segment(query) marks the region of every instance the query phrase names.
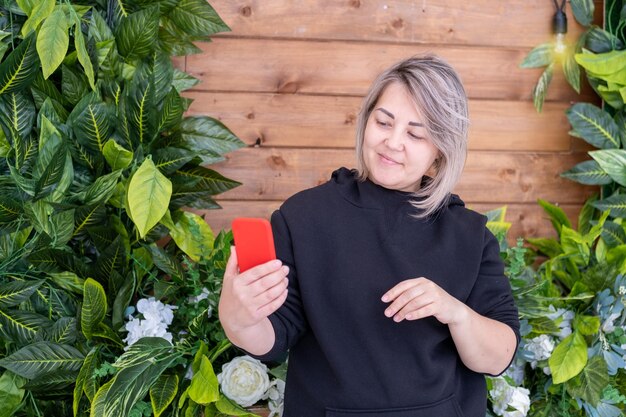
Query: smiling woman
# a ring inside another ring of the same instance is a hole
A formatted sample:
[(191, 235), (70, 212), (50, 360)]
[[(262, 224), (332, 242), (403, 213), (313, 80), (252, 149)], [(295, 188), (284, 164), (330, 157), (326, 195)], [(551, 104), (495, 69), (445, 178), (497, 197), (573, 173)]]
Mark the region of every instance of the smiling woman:
[(337, 169), (327, 183), (301, 192), (288, 199), (271, 217), (278, 260), (239, 272), (235, 248), (226, 268), (218, 315), (227, 335), (234, 344), (261, 360), (277, 359), (289, 349), (289, 363), (285, 395), (285, 417), (336, 417), (351, 416), (426, 417), (431, 415), (485, 417), (487, 397), (484, 375), (503, 373), (512, 359), (519, 339), (518, 315), (499, 254), (499, 244), (486, 227), (486, 217), (465, 208), (461, 198), (450, 193), (462, 172), (467, 146), (467, 99), (458, 75), (444, 60), (434, 56), (416, 56), (395, 64), (375, 79), (358, 116), (356, 153), (360, 170)]

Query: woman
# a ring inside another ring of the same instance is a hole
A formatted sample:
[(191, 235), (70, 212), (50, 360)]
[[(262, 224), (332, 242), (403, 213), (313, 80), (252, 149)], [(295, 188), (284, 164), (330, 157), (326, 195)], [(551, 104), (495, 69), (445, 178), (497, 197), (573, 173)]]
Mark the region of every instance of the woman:
[(459, 77), (449, 65), (435, 56), (418, 56), (399, 62), (381, 74), (371, 87), (358, 117), (356, 150), (359, 170), (338, 169), (328, 183), (299, 193), (287, 200), (271, 217), (278, 260), (238, 274), (236, 252), (232, 253), (227, 268), (218, 312), (230, 341), (261, 360), (271, 360), (290, 350), (285, 401), (285, 417), (327, 416), (446, 417), (450, 416), (485, 417), (486, 407), (486, 388), (483, 374), (500, 375), (512, 361), (519, 338), (519, 321), (496, 240), (486, 227), (485, 217), (465, 208), (459, 197), (450, 193), (460, 177), (466, 156), (468, 125), (467, 99)]

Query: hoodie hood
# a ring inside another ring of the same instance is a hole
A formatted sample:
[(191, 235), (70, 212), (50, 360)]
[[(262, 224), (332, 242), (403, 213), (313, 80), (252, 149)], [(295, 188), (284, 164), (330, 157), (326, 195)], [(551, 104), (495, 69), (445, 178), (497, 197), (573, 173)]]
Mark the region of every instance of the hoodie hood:
[[(330, 182), (335, 185), (342, 196), (347, 200), (358, 207), (382, 209), (389, 206), (396, 206), (402, 204), (410, 204), (411, 201), (418, 201), (424, 197), (414, 197), (414, 193), (389, 189), (376, 184), (368, 179), (362, 181), (358, 179), (358, 172), (354, 169), (350, 169), (343, 167), (333, 171)], [(466, 206), (461, 198), (455, 194), (450, 194), (446, 203), (443, 207), (460, 206)], [(423, 183), (429, 181), (430, 177), (424, 177)]]

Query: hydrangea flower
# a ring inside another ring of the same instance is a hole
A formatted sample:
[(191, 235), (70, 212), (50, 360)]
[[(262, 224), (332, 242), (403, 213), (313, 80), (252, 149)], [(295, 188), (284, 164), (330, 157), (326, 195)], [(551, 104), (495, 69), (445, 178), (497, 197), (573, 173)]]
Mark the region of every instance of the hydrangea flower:
[(128, 315), (129, 320), (124, 327), (129, 332), (127, 336), (124, 340), (127, 344), (126, 349), (143, 337), (160, 337), (172, 343), (172, 334), (167, 331), (167, 327), (173, 322), (173, 310), (178, 307), (164, 304), (153, 297), (146, 299), (140, 299), (137, 303), (137, 311), (143, 315), (144, 319), (141, 319)]
[(271, 384), (267, 392), (269, 413), (267, 417), (282, 417), (284, 409), (284, 398), (285, 382), (280, 379), (274, 379)]
[(530, 363), (532, 368), (535, 369), (539, 361), (545, 360), (549, 358), (555, 346), (554, 340), (549, 335), (543, 334), (541, 335), (529, 340), (526, 344), (524, 348), (528, 351), (532, 353), (534, 358)]
[(492, 378), (493, 386), (489, 393), (492, 399), (492, 405), (494, 413), (499, 416), (508, 417), (525, 417), (530, 407), (530, 391), (522, 387), (516, 387), (509, 385), (505, 378), (500, 377)]
[(557, 324), (560, 330), (557, 335), (561, 340), (569, 336), (572, 332), (572, 327), (571, 323), (575, 316), (575, 314), (573, 311), (561, 308), (556, 309), (552, 304), (549, 307), (550, 314), (549, 312), (546, 316)]

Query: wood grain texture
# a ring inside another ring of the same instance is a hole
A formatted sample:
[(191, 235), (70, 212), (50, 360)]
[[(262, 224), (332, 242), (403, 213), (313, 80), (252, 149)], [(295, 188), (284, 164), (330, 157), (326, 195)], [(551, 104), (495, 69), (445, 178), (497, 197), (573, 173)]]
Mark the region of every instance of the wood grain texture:
[[(194, 100), (189, 110), (189, 115), (208, 115), (219, 119), (239, 137), (250, 145), (258, 143), (264, 146), (279, 147), (314, 147), (353, 148), (355, 126), (362, 99), (358, 97), (325, 96), (248, 93), (224, 93), (193, 91), (184, 95)], [(546, 103), (542, 113), (537, 113), (532, 103), (516, 101), (472, 100), (470, 104), (470, 130), (469, 149), (476, 150), (546, 151), (569, 151), (573, 140), (567, 135), (570, 127), (564, 112), (570, 105), (566, 103)]]
[[(451, 0), (390, 0), (386, 1), (340, 0), (212, 0), (211, 4), (232, 30), (231, 36), (349, 40), (413, 43), (530, 47), (549, 41), (551, 37), (551, 21), (555, 11), (552, 2), (544, 0), (528, 0), (506, 1), (480, 0), (465, 1)], [(568, 36), (572, 39), (577, 39), (583, 28), (574, 20), (569, 4), (565, 11), (568, 16)], [(602, 2), (596, 1), (596, 23), (601, 22)]]
[[(237, 217), (259, 217), (269, 219), (273, 211), (280, 207), (283, 201), (268, 200), (248, 201), (226, 200), (218, 200), (223, 209), (217, 210), (192, 210), (198, 214), (204, 215), (207, 222), (215, 232), (224, 229), (230, 230), (232, 220)], [(506, 221), (513, 223), (508, 234), (508, 239), (512, 245), (518, 237), (556, 237), (556, 234), (548, 218), (538, 204), (530, 203), (526, 204), (510, 203), (507, 207)], [(467, 207), (482, 213), (494, 209), (502, 207), (502, 204), (473, 203), (469, 200)], [(574, 224), (582, 205), (576, 204), (566, 204), (561, 206)]]
[[(435, 52), (449, 62), (460, 74), (470, 99), (516, 100), (531, 101), (533, 88), (543, 69), (525, 69), (518, 67), (530, 49), (466, 46), (405, 45), (336, 41), (329, 42), (315, 41), (218, 38), (210, 43), (197, 44), (204, 52), (186, 57), (186, 71), (202, 81), (194, 90), (206, 91), (296, 93), (363, 96), (378, 73), (397, 61), (419, 53)], [(580, 96), (567, 84), (560, 70), (555, 72), (547, 97), (547, 101), (594, 101), (595, 97), (588, 87)]]
[[(476, 151), (469, 154), (462, 178), (455, 191), (463, 198), (474, 202), (503, 204), (508, 203), (536, 202), (539, 197), (560, 204), (580, 204), (595, 191), (594, 187), (581, 186), (565, 179), (560, 178), (559, 173), (587, 158), (585, 154), (486, 152)], [(303, 149), (250, 147), (228, 154), (226, 160), (211, 166), (227, 177), (240, 181), (243, 185), (221, 195), (221, 199), (254, 200), (282, 200), (299, 191), (322, 183), (328, 180), (335, 169), (342, 166), (351, 167), (355, 165), (354, 151), (346, 149)]]

